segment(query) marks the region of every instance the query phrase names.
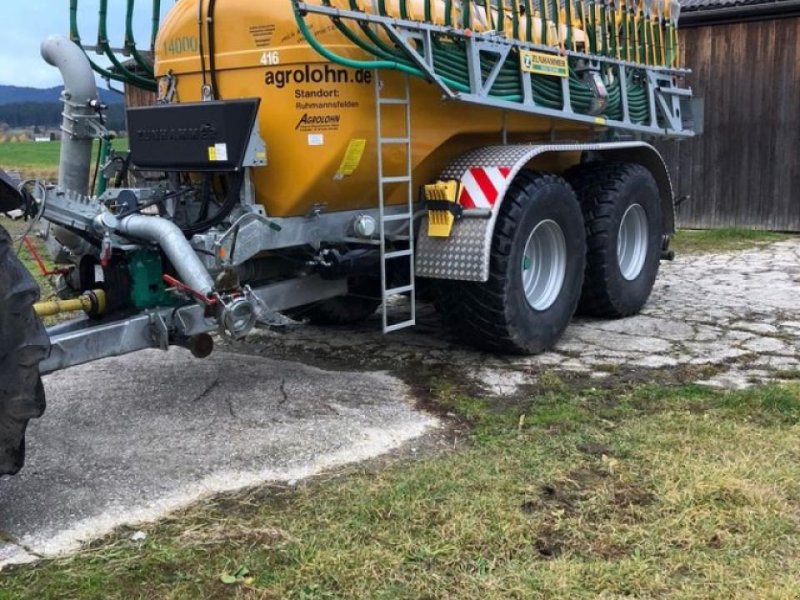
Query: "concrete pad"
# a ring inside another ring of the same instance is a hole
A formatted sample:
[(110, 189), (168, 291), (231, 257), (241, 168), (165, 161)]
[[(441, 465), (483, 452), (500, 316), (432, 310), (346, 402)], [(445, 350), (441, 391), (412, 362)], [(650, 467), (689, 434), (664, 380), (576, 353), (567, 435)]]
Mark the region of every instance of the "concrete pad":
[(0, 482), (0, 566), (65, 553), (121, 525), (153, 520), (211, 494), (275, 481), (301, 479), (342, 464), (368, 459), (393, 449), (437, 426), (436, 419), (413, 409), (408, 388), (397, 379), (384, 373), (330, 372), (296, 363), (220, 352), (207, 361), (195, 361), (186, 351), (175, 349), (167, 353), (152, 351), (108, 360), (54, 374), (45, 379), (49, 405), (46, 418), (30, 423), (27, 466), (19, 476)]

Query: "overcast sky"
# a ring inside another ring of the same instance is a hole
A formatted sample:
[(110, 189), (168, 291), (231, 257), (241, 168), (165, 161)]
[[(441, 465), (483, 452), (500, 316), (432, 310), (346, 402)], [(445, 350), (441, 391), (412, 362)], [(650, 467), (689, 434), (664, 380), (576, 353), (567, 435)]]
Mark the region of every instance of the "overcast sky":
[[(51, 34), (69, 35), (69, 0), (0, 0), (0, 22), (3, 26), (3, 34), (0, 38), (0, 84), (37, 87), (50, 87), (62, 84), (58, 72), (40, 58), (39, 48), (42, 41)], [(97, 41), (98, 12), (99, 0), (79, 0), (79, 27), (84, 43), (92, 45)], [(135, 36), (139, 46), (145, 49), (149, 46), (152, 0), (136, 0)], [(119, 48), (123, 42), (126, 0), (109, 0), (109, 33), (112, 45)], [(174, 5), (174, 0), (162, 0), (162, 13)], [(98, 56), (98, 61), (104, 66), (109, 65), (108, 60)]]

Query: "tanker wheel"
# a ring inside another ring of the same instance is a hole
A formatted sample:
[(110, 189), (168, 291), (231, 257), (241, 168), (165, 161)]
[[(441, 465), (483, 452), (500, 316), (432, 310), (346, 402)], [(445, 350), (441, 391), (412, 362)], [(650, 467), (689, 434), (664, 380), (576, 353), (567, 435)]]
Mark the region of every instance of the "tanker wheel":
[(33, 310), (33, 304), (38, 300), (39, 292), (36, 283), (14, 253), (12, 240), (4, 228), (0, 225), (0, 375), (0, 463), (0, 475), (14, 475), (22, 468), (25, 456), (25, 436), (28, 420), (42, 416), (45, 409), (45, 396), (39, 372), (39, 364), (49, 353), (49, 339), (43, 326)]
[(535, 354), (552, 347), (567, 327), (574, 313), (580, 296), (585, 263), (585, 233), (580, 208), (573, 191), (563, 179), (554, 175), (523, 171), (512, 183), (501, 206), (492, 242), (490, 261), (490, 276), (487, 282), (433, 280), (434, 303), (446, 326), (463, 341), (478, 348), (495, 352), (521, 354)]
[(351, 325), (363, 322), (376, 312), (381, 303), (380, 294), (380, 282), (374, 278), (361, 278), (352, 279), (349, 284), (350, 294), (321, 301), (294, 311), (298, 318), (306, 318), (313, 324), (326, 326)]
[(629, 163), (598, 163), (579, 166), (569, 175), (580, 201), (586, 225), (587, 249), (586, 277), (578, 310), (583, 315), (610, 318), (621, 318), (639, 313), (649, 299), (659, 270), (663, 231), (660, 196), (656, 182), (650, 171), (641, 165)]

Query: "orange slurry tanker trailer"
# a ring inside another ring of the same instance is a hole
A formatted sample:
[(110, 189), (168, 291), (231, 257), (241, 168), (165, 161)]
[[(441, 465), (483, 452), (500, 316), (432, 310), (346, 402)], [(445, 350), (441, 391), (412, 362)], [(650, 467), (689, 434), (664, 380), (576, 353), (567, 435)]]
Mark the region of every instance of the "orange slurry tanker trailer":
[[(213, 350), (212, 332), (243, 339), (258, 323), (281, 325), (292, 319), (340, 325), (362, 321), (380, 310), (386, 334), (415, 324), (417, 301), (433, 301), (446, 326), (467, 343), (498, 353), (538, 353), (554, 345), (576, 312), (613, 319), (636, 314), (647, 301), (675, 226), (670, 176), (651, 141), (695, 136), (692, 95), (679, 62), (678, 3), (658, 0), (178, 0), (162, 19), (161, 1), (153, 0), (150, 49), (141, 51), (134, 38), (134, 0), (127, 0), (124, 40), (109, 40), (109, 0), (100, 0), (96, 46), (85, 46), (78, 26), (88, 15), (72, 0), (70, 38), (53, 36), (42, 44), (43, 59), (60, 70), (65, 82), (62, 151), (57, 185), (35, 182), (17, 189), (7, 177), (0, 177), (0, 210), (19, 206), (37, 221), (58, 268), (59, 301), (34, 305), (35, 292), (17, 263), (6, 235), (0, 240), (0, 360), (4, 374), (0, 397), (17, 398), (14, 415), (0, 407), (0, 473), (13, 472), (21, 466), (25, 422), (42, 412), (40, 374), (149, 347), (183, 346), (204, 357)], [(96, 73), (154, 101), (128, 110), (129, 152), (114, 151), (97, 93)], [(37, 318), (68, 311), (85, 314), (45, 331)], [(93, 141), (100, 140), (100, 161), (92, 174)]]

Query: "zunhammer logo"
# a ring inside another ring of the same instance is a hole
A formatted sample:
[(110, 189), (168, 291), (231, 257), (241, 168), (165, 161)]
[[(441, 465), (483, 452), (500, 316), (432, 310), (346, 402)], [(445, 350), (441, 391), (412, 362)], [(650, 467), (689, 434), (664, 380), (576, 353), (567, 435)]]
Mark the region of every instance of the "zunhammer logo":
[(194, 128), (173, 128), (151, 129), (141, 129), (134, 132), (134, 134), (140, 141), (203, 141), (216, 139), (217, 129), (209, 124)]
[(341, 120), (341, 115), (310, 115), (306, 112), (296, 126), (294, 130), (317, 129), (333, 129), (337, 128)]

